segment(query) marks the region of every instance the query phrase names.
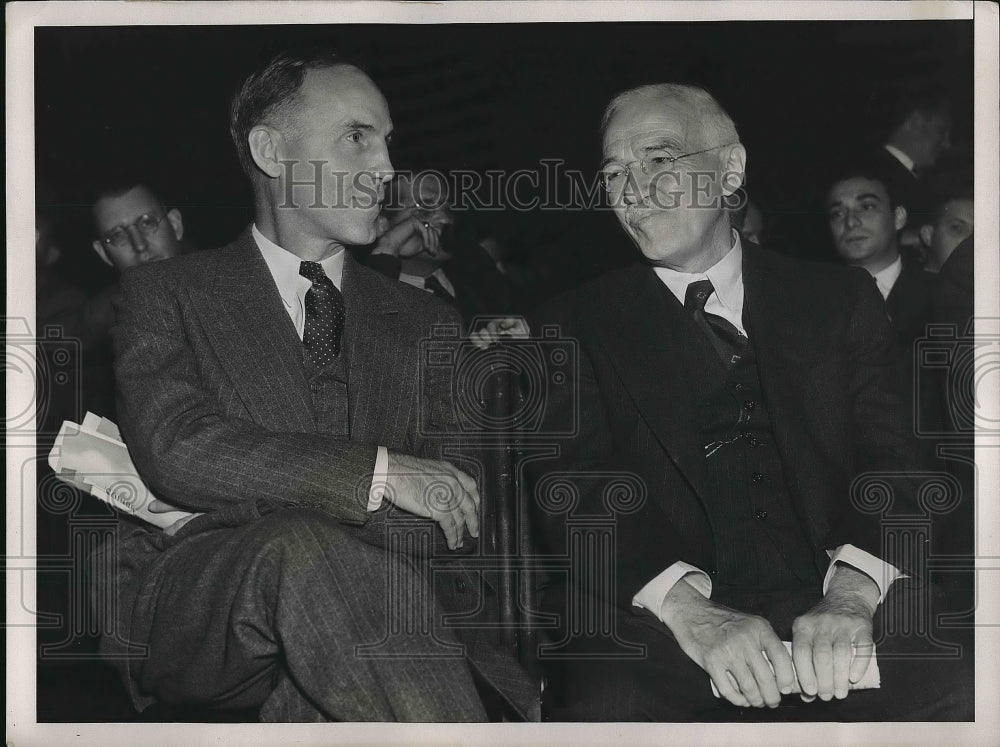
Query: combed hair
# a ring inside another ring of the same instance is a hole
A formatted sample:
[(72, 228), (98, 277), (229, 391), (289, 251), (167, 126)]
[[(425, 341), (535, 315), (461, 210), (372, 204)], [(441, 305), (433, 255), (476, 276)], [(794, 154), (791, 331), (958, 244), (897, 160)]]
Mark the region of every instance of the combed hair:
[(735, 123), (714, 97), (706, 89), (684, 84), (665, 83), (645, 85), (625, 91), (615, 96), (605, 109), (601, 124), (601, 135), (605, 133), (608, 124), (617, 111), (624, 106), (638, 101), (672, 99), (681, 101), (691, 108), (701, 125), (701, 137), (706, 147), (739, 142), (739, 135)]
[(326, 48), (309, 48), (301, 50), (285, 50), (273, 57), (264, 65), (246, 78), (232, 99), (230, 110), (230, 133), (235, 145), (242, 168), (249, 177), (253, 178), (258, 171), (249, 149), (248, 136), (253, 127), (271, 120), (285, 120), (280, 123), (285, 126), (307, 71), (311, 69), (321, 69), (339, 66), (359, 67)]
[(897, 208), (901, 203), (902, 187), (887, 166), (875, 158), (864, 156), (860, 157), (856, 156), (838, 160), (830, 169), (825, 182), (828, 188), (824, 194), (824, 200), (834, 185), (852, 179), (862, 178), (878, 182), (884, 187), (888, 196), (891, 208)]

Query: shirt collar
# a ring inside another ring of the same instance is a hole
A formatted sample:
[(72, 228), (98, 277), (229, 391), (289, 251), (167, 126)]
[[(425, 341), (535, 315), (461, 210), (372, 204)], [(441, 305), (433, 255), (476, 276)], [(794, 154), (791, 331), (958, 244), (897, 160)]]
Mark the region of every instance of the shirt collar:
[(884, 148), (900, 162), (911, 174), (915, 172), (915, 163), (908, 155), (896, 147), (890, 144), (885, 144)]
[(743, 298), (742, 265), (742, 246), (739, 233), (733, 230), (733, 245), (727, 254), (714, 265), (702, 273), (686, 273), (663, 267), (655, 267), (654, 271), (680, 303), (684, 303), (687, 288), (690, 283), (706, 279), (710, 280), (719, 300), (725, 308), (738, 318), (742, 314)]
[[(304, 293), (312, 283), (298, 273), (302, 259), (276, 244), (262, 234), (254, 223), (252, 227), (252, 235), (274, 279), (282, 299), (286, 306), (291, 307), (298, 303), (297, 296), (300, 291)], [(335, 254), (319, 262), (327, 276), (341, 290), (345, 251), (342, 246)]]
[(884, 299), (886, 299), (891, 292), (902, 271), (902, 260), (901, 256), (897, 255), (896, 259), (889, 265), (881, 270), (872, 274)]

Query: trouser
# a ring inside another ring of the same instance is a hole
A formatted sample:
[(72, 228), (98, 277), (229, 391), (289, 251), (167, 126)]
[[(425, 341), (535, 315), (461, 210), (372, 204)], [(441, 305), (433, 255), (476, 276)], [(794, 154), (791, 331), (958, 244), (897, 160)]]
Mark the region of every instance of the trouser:
[(173, 538), (151, 535), (140, 575), (126, 561), (118, 577), (128, 609), (120, 611), (130, 644), (147, 647), (146, 655), (126, 666), (135, 693), (169, 703), (232, 708), (258, 707), (263, 721), (477, 721), (486, 719), (463, 650), (452, 632), (439, 627), (441, 609), (430, 590), (424, 561), (403, 552), (387, 552), (376, 521), (370, 528), (347, 527), (319, 510), (286, 507), (231, 526), (207, 516), (192, 521)]
[[(931, 620), (929, 626), (913, 619), (920, 613), (912, 603), (916, 594), (932, 593), (931, 616), (943, 608), (936, 591), (904, 580), (893, 584), (874, 618), (874, 635), (881, 680), (880, 689), (851, 691), (844, 700), (803, 702), (797, 693), (784, 696), (778, 709), (739, 708), (713, 695), (709, 676), (681, 650), (669, 630), (654, 616), (644, 611), (614, 611), (618, 641), (643, 645), (646, 651), (640, 658), (606, 657), (609, 648), (624, 650), (620, 643), (610, 647), (607, 637), (580, 637), (560, 652), (562, 659), (546, 662), (551, 682), (543, 708), (547, 720), (594, 721), (730, 722), (751, 721), (917, 721), (974, 720), (972, 629), (944, 631)], [(795, 590), (766, 593), (713, 589), (713, 599), (728, 606), (765, 617), (783, 640), (791, 640), (791, 623), (820, 599), (820, 593)]]

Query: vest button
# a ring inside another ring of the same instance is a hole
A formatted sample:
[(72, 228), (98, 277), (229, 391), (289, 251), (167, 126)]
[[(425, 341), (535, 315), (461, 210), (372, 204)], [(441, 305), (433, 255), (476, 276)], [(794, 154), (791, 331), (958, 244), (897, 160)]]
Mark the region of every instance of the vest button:
[(759, 446), (759, 440), (755, 437), (751, 436), (748, 440), (748, 442), (751, 447), (755, 447)]
[(739, 392), (743, 391), (744, 387), (741, 383), (737, 382), (734, 386), (734, 391)]
[(749, 399), (744, 402), (744, 409), (749, 412), (755, 408), (755, 400)]
[(762, 521), (766, 520), (767, 516), (767, 512), (763, 509), (759, 509), (754, 514), (755, 518)]
[(751, 478), (754, 483), (760, 483), (765, 477), (759, 472), (754, 472)]
[(457, 579), (455, 582), (455, 586), (456, 590), (460, 593), (465, 593), (468, 588), (467, 582), (463, 579)]

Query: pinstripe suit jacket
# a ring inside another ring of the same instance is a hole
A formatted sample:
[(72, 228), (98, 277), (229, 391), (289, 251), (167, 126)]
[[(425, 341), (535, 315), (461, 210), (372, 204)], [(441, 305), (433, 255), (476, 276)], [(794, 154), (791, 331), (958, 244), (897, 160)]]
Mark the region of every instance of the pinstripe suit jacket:
[[(436, 433), (454, 433), (453, 393), (447, 368), (419, 367), (419, 344), (438, 324), (460, 329), (460, 318), (448, 305), (425, 292), (384, 277), (346, 258), (342, 285), (347, 314), (341, 357), (346, 363), (348, 433), (330, 433), (321, 428), (330, 397), (317, 389), (303, 347), (249, 229), (236, 242), (224, 248), (139, 267), (125, 274), (114, 336), (121, 430), (140, 474), (158, 497), (185, 508), (207, 513), (200, 526), (225, 527), (256, 519), (273, 505), (315, 507), (346, 523), (363, 523), (378, 445), (433, 459), (452, 454), (446, 447), (462, 445), (460, 439), (427, 436), (425, 427)], [(160, 553), (174, 541), (161, 532), (123, 520), (114, 548), (118, 557), (98, 560), (115, 565), (95, 572), (113, 574), (117, 581), (96, 603), (118, 605), (117, 635), (104, 637), (101, 649), (118, 660), (129, 648), (128, 639), (143, 640), (143, 631), (165, 623), (151, 616), (158, 583), (152, 570)], [(509, 651), (498, 647), (476, 630), (465, 638), (473, 665), (528, 717), (537, 710), (535, 688)], [(135, 689), (129, 665), (119, 663), (136, 704), (141, 708), (153, 701)], [(449, 584), (443, 584), (438, 596), (448, 608)], [(421, 421), (421, 400), (429, 399), (426, 421)], [(475, 475), (475, 463), (457, 463)]]
[(440, 439), (423, 439), (419, 428), (418, 345), (435, 324), (460, 324), (457, 314), (433, 296), (385, 278), (346, 258), (342, 283), (347, 316), (342, 346), (347, 363), (349, 435), (321, 431), (304, 350), (263, 259), (248, 230), (233, 245), (138, 268), (125, 274), (115, 336), (116, 371), (122, 431), (137, 468), (155, 494), (176, 505), (200, 511), (218, 511), (261, 499), (288, 505), (317, 507), (348, 523), (363, 523), (378, 444), (420, 456), (439, 457), (443, 448)]
[[(789, 491), (822, 575), (828, 563), (826, 550), (848, 543), (905, 567), (904, 558), (887, 556), (882, 542), (880, 516), (852, 506), (851, 480), (867, 471), (913, 471), (920, 465), (903, 395), (901, 359), (882, 301), (868, 274), (855, 268), (799, 262), (744, 243), (744, 321), (755, 348), (761, 384)], [(644, 481), (648, 493), (640, 511), (616, 517), (615, 602), (625, 610), (631, 609), (631, 597), (646, 583), (679, 559), (713, 573), (717, 557), (730, 549), (715, 542), (704, 502), (707, 467), (698, 423), (702, 389), (698, 375), (685, 367), (683, 328), (692, 324), (681, 304), (665, 288), (648, 266), (637, 264), (600, 279), (556, 301), (541, 314), (543, 322), (560, 324), (563, 334), (578, 339), (581, 353), (578, 379), (580, 432), (562, 445), (558, 460), (538, 470), (630, 470)], [(548, 545), (558, 551), (565, 543), (564, 517), (540, 511), (538, 515)], [(896, 481), (896, 510), (905, 513), (913, 482), (904, 477)], [(606, 513), (599, 495), (581, 495), (580, 513)], [(573, 404), (553, 402), (554, 411)]]

